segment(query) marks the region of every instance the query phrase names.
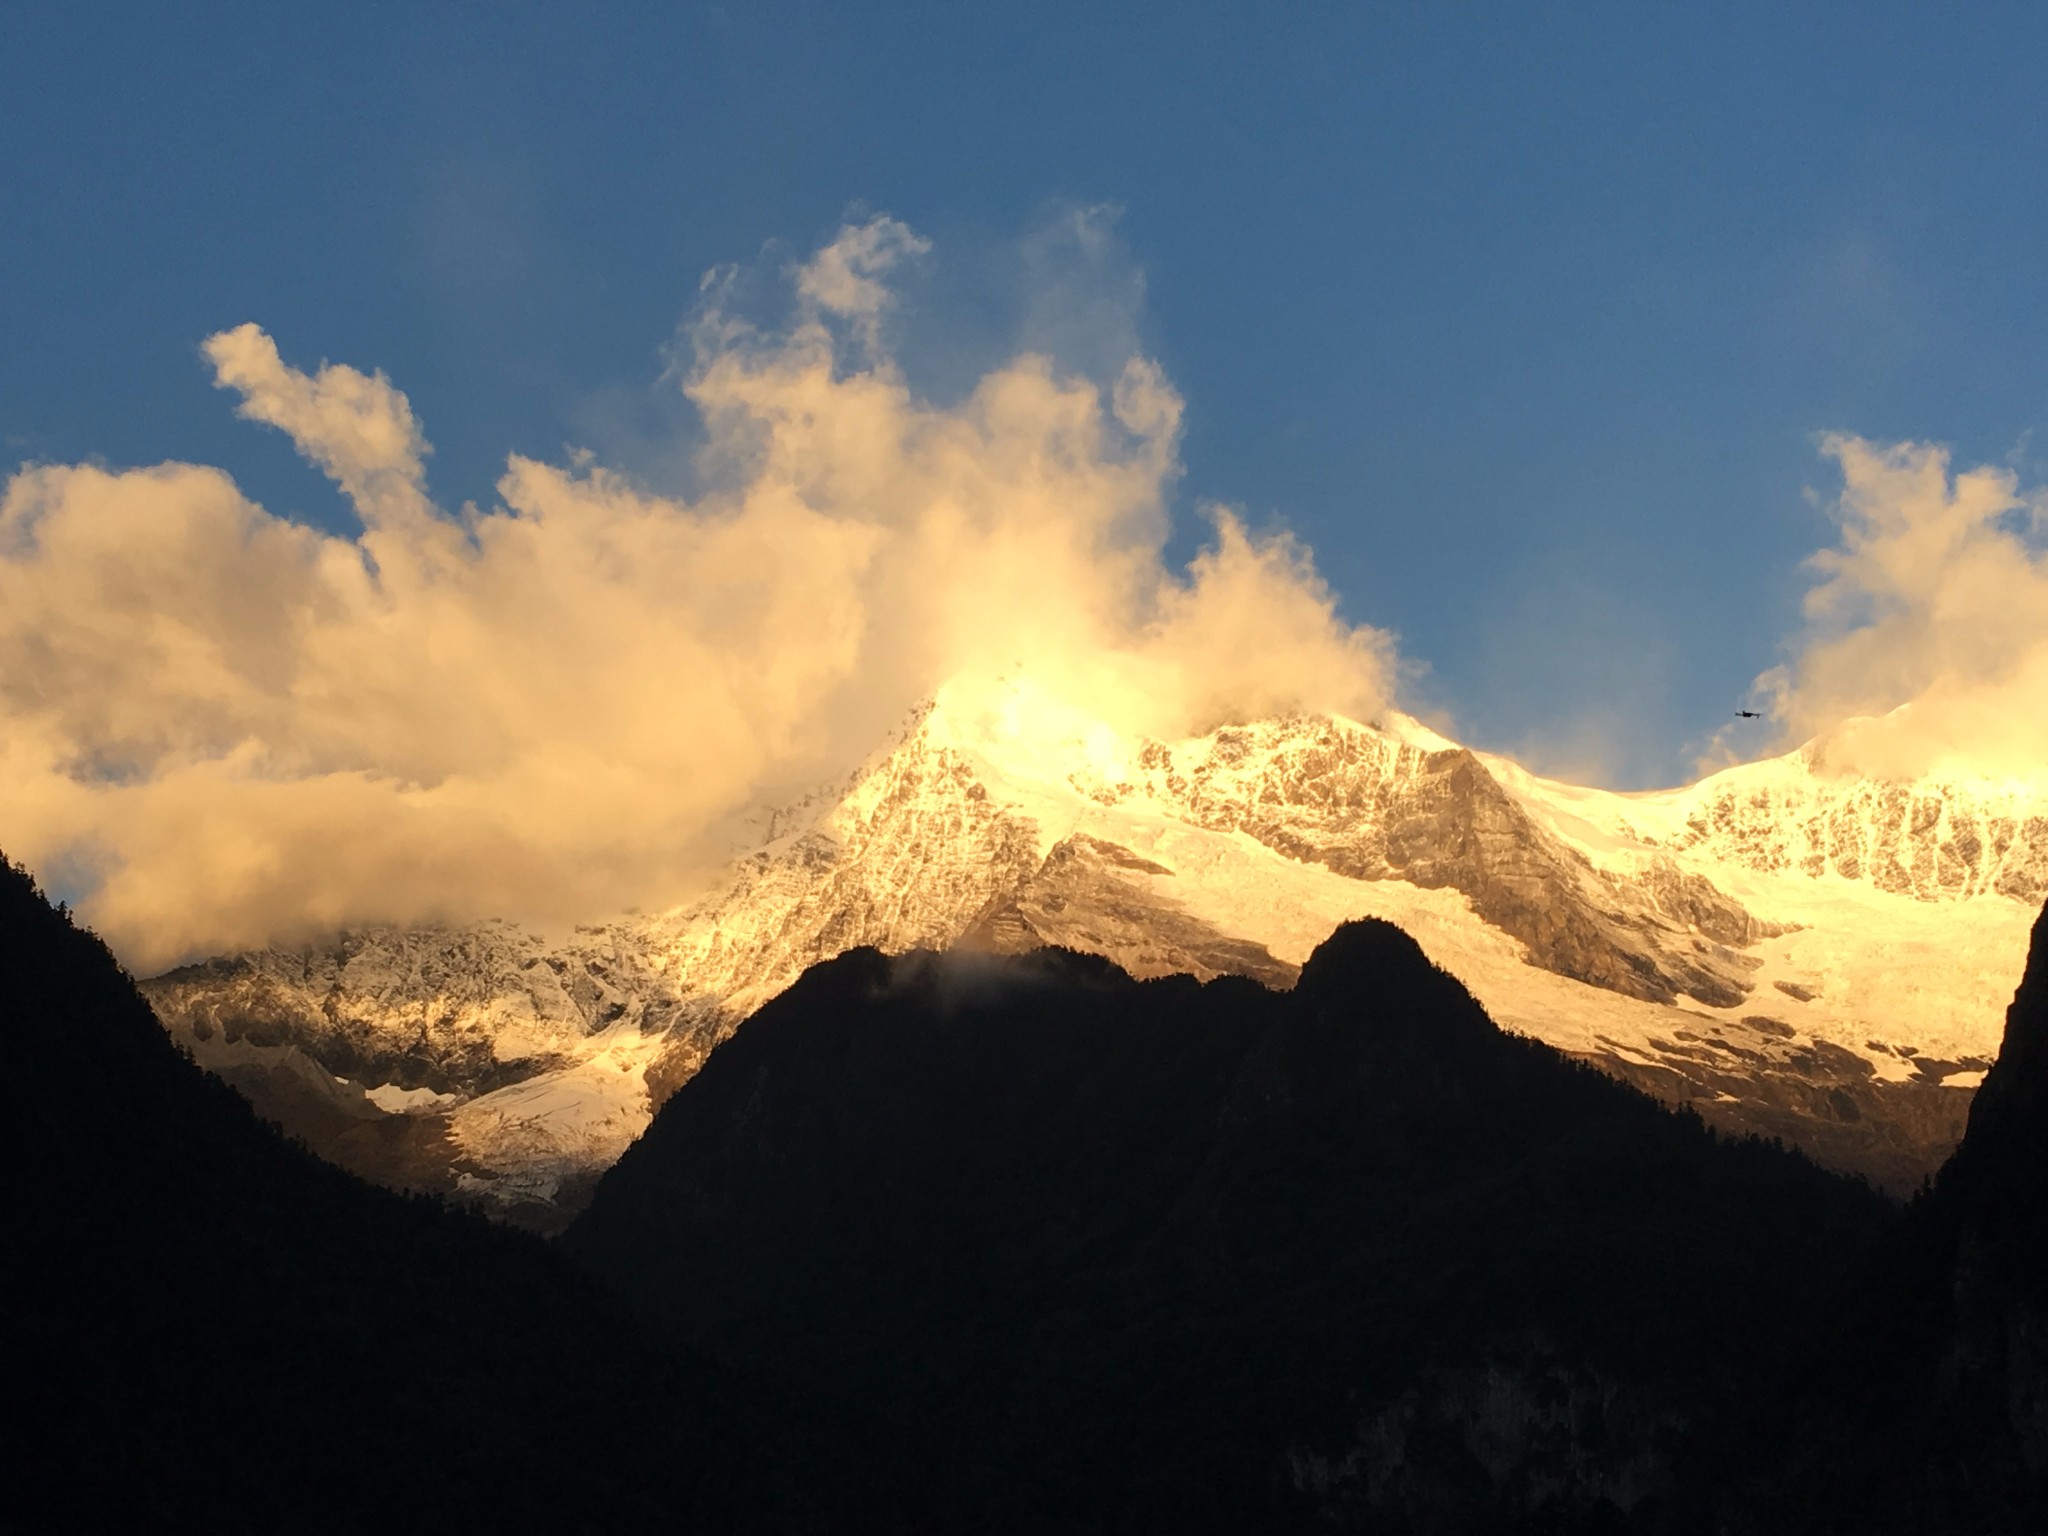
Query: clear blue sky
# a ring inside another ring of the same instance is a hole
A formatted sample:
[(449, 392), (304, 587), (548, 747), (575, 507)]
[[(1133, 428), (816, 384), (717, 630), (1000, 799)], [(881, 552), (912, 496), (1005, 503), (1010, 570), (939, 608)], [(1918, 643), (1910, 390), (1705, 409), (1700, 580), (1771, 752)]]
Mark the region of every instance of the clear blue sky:
[(6, 459), (217, 462), (271, 508), (335, 521), (340, 506), (279, 436), (235, 420), (195, 350), (209, 332), (254, 319), (300, 364), (327, 358), (385, 370), (411, 397), (432, 442), (439, 500), (486, 499), (508, 449), (545, 456), (638, 409), (656, 438), (659, 354), (709, 266), (817, 244), (856, 206), (895, 214), (953, 253), (998, 249), (1063, 202), (1112, 202), (1149, 287), (1143, 338), (1189, 401), (1184, 500), (1223, 499), (1303, 534), (1353, 617), (1392, 627), (1466, 738), (1561, 765), (1590, 752), (1623, 784), (1674, 780), (1796, 624), (1801, 558), (1831, 535), (1803, 490), (1830, 486), (1816, 431), (1945, 440), (1966, 460), (2048, 461), (2048, 5), (1167, 5), (123, 6), (13, 2), (0, 12), (0, 449)]

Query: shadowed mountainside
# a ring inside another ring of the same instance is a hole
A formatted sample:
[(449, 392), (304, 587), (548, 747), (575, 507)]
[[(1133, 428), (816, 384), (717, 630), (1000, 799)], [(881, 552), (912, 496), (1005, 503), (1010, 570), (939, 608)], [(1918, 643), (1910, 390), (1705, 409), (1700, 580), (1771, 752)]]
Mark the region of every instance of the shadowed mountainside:
[(0, 1159), (12, 1174), (7, 1306), (0, 1313), (9, 1442), (6, 1506), (11, 1524), (38, 1530), (358, 1531), (368, 1529), (638, 1530), (832, 1528), (777, 1440), (807, 1423), (707, 1361), (663, 1358), (584, 1278), (538, 1241), (434, 1204), (373, 1189), (278, 1138), (231, 1089), (180, 1055), (100, 942), (48, 906), (25, 875), (0, 863), (0, 996), (6, 996), (8, 1114), (0, 1117)]
[(897, 1440), (924, 1447), (935, 1499), (957, 1529), (1266, 1529), (1320, 1525), (1391, 1530), (1687, 1528), (1700, 1453), (1819, 1322), (1832, 1288), (1896, 1217), (1879, 1197), (1772, 1146), (1731, 1142), (1537, 1043), (1505, 1034), (1397, 928), (1371, 921), (1340, 928), (1283, 994), (1238, 979), (1134, 981), (1099, 959), (1051, 950), (1018, 959), (856, 951), (811, 971), (718, 1049), (604, 1181), (568, 1245), (671, 1337), (810, 1381), (862, 1404)]
[(2048, 1518), (2048, 917), (1959, 1154), (1909, 1211), (1761, 1142), (1733, 1143), (1534, 1041), (1499, 1032), (1468, 994), (1387, 923), (1347, 924), (1280, 994), (1239, 978), (1139, 980), (1075, 953), (850, 955), (814, 968), (718, 1049), (608, 1178), (567, 1244), (603, 1286), (533, 1239), (363, 1185), (283, 1141), (172, 1045), (105, 950), (10, 869), (0, 876), (0, 993), (10, 1001), (4, 1153), (18, 1181), (1, 1344), (9, 1359), (10, 1515), (32, 1529), (674, 1529), (1593, 1531), (1771, 1536), (1813, 1532), (2037, 1532)]
[(2027, 969), (2007, 1014), (2002, 1050), (1973, 1101), (1966, 1136), (1933, 1185), (1913, 1205), (1848, 1298), (1841, 1318), (1783, 1413), (1763, 1422), (1750, 1458), (1784, 1447), (1783, 1461), (1757, 1474), (1731, 1530), (1841, 1532), (1908, 1530), (2020, 1535), (2048, 1530), (2048, 910), (2036, 922)]

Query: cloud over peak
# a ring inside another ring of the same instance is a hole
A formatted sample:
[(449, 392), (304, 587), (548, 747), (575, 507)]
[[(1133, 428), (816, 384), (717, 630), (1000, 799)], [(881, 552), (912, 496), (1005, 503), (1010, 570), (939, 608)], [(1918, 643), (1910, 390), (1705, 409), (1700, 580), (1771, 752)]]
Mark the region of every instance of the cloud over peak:
[[(738, 280), (708, 279), (673, 376), (703, 426), (689, 490), (663, 496), (579, 452), (557, 462), (510, 456), (491, 505), (447, 511), (429, 495), (427, 438), (404, 393), (383, 375), (332, 362), (301, 370), (253, 323), (207, 338), (203, 352), (243, 417), (278, 429), (346, 494), (361, 527), (341, 536), (270, 513), (213, 466), (30, 465), (0, 488), (0, 846), (72, 894), (130, 964), (146, 971), (195, 954), (292, 939), (352, 922), (584, 917), (678, 900), (729, 852), (719, 829), (737, 812), (837, 776), (942, 684), (1026, 675), (1040, 692), (1128, 734), (1172, 737), (1299, 708), (1369, 718), (1393, 701), (1399, 664), (1390, 635), (1345, 621), (1304, 545), (1211, 508), (1212, 537), (1184, 569), (1164, 559), (1180, 462), (1181, 396), (1087, 284), (1061, 273), (1027, 298), (1041, 333), (1048, 303), (1076, 306), (1093, 348), (1087, 373), (1021, 350), (943, 401), (920, 394), (893, 348), (899, 285), (928, 270), (929, 243), (900, 223), (876, 217), (781, 271), (786, 319), (764, 326), (738, 312)], [(1829, 765), (1897, 778), (1944, 772), (2039, 778), (2048, 759), (2048, 500), (1999, 466), (1956, 472), (1944, 448), (1832, 436), (1821, 445), (1841, 471), (1837, 544), (1819, 556), (1790, 660), (1757, 680), (1787, 746), (1816, 738)]]
[(23, 469), (0, 494), (0, 846), (82, 892), (87, 915), (136, 967), (361, 921), (512, 915), (565, 918), (672, 900), (723, 851), (715, 829), (732, 811), (839, 770), (871, 748), (910, 704), (950, 679), (1018, 668), (1124, 730), (1165, 736), (1297, 706), (1369, 715), (1389, 697), (1395, 661), (1388, 636), (1343, 622), (1303, 547), (1214, 512), (1215, 539), (1184, 572), (1164, 564), (1168, 491), (1179, 471), (1180, 398), (1154, 363), (1133, 354), (1102, 379), (1070, 375), (1028, 352), (991, 369), (956, 403), (919, 398), (884, 343), (891, 276), (928, 244), (895, 220), (855, 223), (789, 275), (798, 302), (787, 326), (765, 332), (740, 323), (711, 284), (680, 382), (704, 422), (700, 485), (688, 498), (656, 496), (592, 462), (510, 458), (493, 507), (450, 515), (428, 498), (425, 436), (403, 393), (381, 375), (334, 363), (301, 372), (252, 324), (207, 339), (204, 352), (245, 417), (277, 427), (350, 498), (363, 528), (343, 538), (272, 515), (215, 468), (173, 463), (120, 472), (53, 464)]
[(1816, 578), (1804, 601), (1805, 628), (1791, 661), (1757, 680), (1789, 744), (1816, 738), (1824, 761), (1841, 770), (1900, 779), (1935, 773), (2038, 779), (2048, 777), (2048, 557), (2037, 538), (2048, 515), (2048, 495), (2023, 489), (2014, 471), (1998, 465), (1955, 472), (1948, 449), (1928, 443), (1877, 444), (1845, 433), (1822, 438), (1822, 451), (1840, 467), (1844, 487), (1832, 508), (1841, 540), (1809, 561)]

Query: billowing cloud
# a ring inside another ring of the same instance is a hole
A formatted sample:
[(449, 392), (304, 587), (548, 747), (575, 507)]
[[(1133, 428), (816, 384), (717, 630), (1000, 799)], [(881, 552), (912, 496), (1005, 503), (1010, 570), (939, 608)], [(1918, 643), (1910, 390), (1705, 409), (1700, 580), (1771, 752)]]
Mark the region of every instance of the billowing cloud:
[(241, 394), (240, 416), (284, 430), (307, 458), (333, 479), (355, 506), (367, 529), (401, 525), (433, 514), (425, 492), (424, 460), (429, 450), (406, 399), (381, 373), (370, 377), (346, 366), (325, 365), (312, 377), (285, 366), (273, 340), (252, 323), (209, 337), (202, 350), (214, 368), (218, 385)]
[(1757, 686), (1790, 743), (1818, 738), (1824, 761), (1842, 770), (1903, 779), (1929, 773), (2039, 779), (2048, 768), (2048, 558), (2035, 537), (2048, 517), (2048, 496), (2023, 490), (2012, 470), (1988, 466), (1954, 473), (1947, 449), (1921, 443), (1875, 444), (1850, 436), (1830, 436), (1822, 447), (1840, 466), (1844, 487), (1835, 506), (1841, 543), (1810, 560), (1818, 578), (1805, 599), (1806, 630), (1791, 662), (1760, 677)]
[(1293, 706), (1369, 715), (1388, 698), (1394, 661), (1387, 636), (1342, 622), (1302, 547), (1215, 513), (1215, 539), (1184, 572), (1163, 563), (1182, 403), (1155, 364), (1133, 356), (1107, 381), (1065, 375), (1040, 356), (1014, 357), (954, 404), (920, 399), (884, 347), (889, 272), (925, 242), (881, 218), (851, 228), (794, 273), (794, 318), (765, 332), (724, 311), (716, 284), (692, 327), (682, 386), (704, 421), (703, 483), (688, 499), (657, 497), (578, 455), (563, 465), (511, 457), (493, 508), (446, 513), (427, 498), (424, 436), (404, 395), (382, 376), (335, 365), (299, 372), (253, 324), (210, 338), (204, 351), (245, 416), (278, 427), (349, 496), (363, 528), (342, 538), (269, 514), (219, 469), (175, 463), (120, 472), (85, 466), (29, 466), (0, 494), (0, 848), (86, 893), (85, 913), (138, 968), (356, 921), (510, 915), (565, 918), (672, 900), (723, 851), (718, 828), (736, 811), (857, 761), (912, 704), (950, 678), (1024, 670), (1123, 729), (1167, 736)]

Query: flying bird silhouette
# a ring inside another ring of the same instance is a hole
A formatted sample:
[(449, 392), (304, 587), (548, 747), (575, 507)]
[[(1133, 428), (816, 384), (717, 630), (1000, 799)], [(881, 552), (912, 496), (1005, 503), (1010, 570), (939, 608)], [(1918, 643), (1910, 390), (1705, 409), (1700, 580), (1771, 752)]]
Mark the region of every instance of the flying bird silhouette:
[(1745, 710), (1739, 709), (1736, 713), (1739, 718), (1750, 719), (1762, 718), (1761, 712)]

